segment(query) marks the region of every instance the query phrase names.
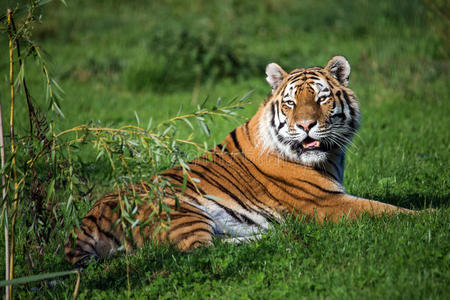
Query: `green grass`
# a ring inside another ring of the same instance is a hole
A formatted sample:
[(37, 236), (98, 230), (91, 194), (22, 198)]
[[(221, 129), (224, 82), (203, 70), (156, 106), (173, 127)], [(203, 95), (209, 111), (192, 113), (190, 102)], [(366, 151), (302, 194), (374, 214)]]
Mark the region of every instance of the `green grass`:
[[(237, 246), (216, 242), (215, 247), (184, 254), (169, 248), (149, 245), (129, 257), (131, 292), (127, 290), (126, 259), (121, 255), (103, 263), (93, 265), (83, 272), (80, 290), (80, 298), (253, 298), (393, 298), (402, 299), (445, 298), (450, 292), (450, 213), (449, 204), (450, 120), (448, 58), (449, 48), (445, 38), (448, 23), (421, 1), (393, 2), (387, 1), (284, 1), (249, 1), (168, 1), (149, 4), (143, 1), (68, 1), (69, 9), (56, 2), (43, 9), (43, 25), (36, 26), (33, 37), (48, 52), (54, 73), (65, 94), (62, 106), (66, 119), (56, 119), (57, 131), (93, 121), (114, 127), (135, 122), (135, 110), (144, 124), (151, 118), (158, 122), (176, 114), (181, 103), (187, 112), (207, 97), (214, 101), (219, 96), (225, 99), (241, 97), (252, 89), (252, 104), (242, 114), (251, 117), (270, 90), (265, 80), (264, 66), (273, 60), (287, 69), (325, 64), (332, 55), (346, 55), (352, 67), (350, 86), (359, 98), (363, 116), (361, 129), (348, 152), (344, 182), (347, 192), (397, 205), (419, 209), (431, 205), (437, 212), (413, 216), (401, 216), (322, 225), (291, 220), (270, 232), (259, 242)], [(67, 278), (52, 289), (45, 287), (36, 292), (29, 289), (39, 285), (19, 286), (15, 291), (24, 298), (67, 298), (71, 296), (75, 279)], [(56, 246), (64, 240), (62, 231), (51, 243), (42, 265), (33, 269), (47, 272), (71, 269)], [(30, 60), (27, 66), (27, 77), (33, 96), (45, 112), (44, 85), (37, 67)], [(4, 110), (8, 105), (8, 69), (7, 42), (4, 36), (0, 38), (1, 103)], [(211, 126), (211, 138), (197, 132), (196, 141), (220, 142), (237, 124), (216, 119)], [(109, 188), (112, 180), (105, 180), (101, 166), (93, 166), (92, 180), (97, 194)], [(24, 135), (27, 129), (26, 108), (21, 94), (17, 101), (17, 131)], [(29, 275), (20, 240), (16, 277)], [(79, 213), (80, 218), (88, 207), (84, 205)], [(187, 127), (179, 135), (190, 133)], [(198, 98), (192, 98), (197, 88)]]
[[(257, 242), (237, 246), (216, 241), (214, 248), (203, 248), (187, 254), (165, 247), (149, 245), (129, 257), (131, 290), (127, 289), (127, 267), (125, 258), (113, 258), (101, 264), (94, 264), (84, 271), (80, 298), (101, 299), (113, 297), (139, 299), (160, 297), (164, 299), (180, 298), (184, 299), (211, 298), (227, 299), (256, 298), (304, 298), (403, 299), (444, 298), (450, 290), (447, 283), (449, 279), (448, 269), (450, 260), (448, 238), (449, 208), (430, 214), (425, 212), (420, 216), (381, 217), (377, 219), (365, 218), (355, 222), (344, 222), (337, 224), (316, 224), (291, 220), (273, 230)], [(36, 297), (46, 298), (50, 295), (69, 298), (73, 289), (73, 278), (60, 283), (51, 291), (46, 290), (30, 294)], [(59, 262), (58, 267), (63, 268), (65, 263)], [(49, 259), (55, 265), (55, 259)]]

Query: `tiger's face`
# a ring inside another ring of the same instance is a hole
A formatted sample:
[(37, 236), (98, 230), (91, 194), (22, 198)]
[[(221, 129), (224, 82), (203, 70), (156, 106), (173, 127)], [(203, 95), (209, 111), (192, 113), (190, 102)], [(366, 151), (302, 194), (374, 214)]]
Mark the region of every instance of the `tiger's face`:
[(325, 68), (319, 67), (296, 69), (289, 73), (285, 72), (281, 67), (274, 63), (269, 64), (266, 69), (267, 81), (272, 87), (272, 93), (264, 107), (265, 108), (259, 123), (260, 137), (264, 146), (291, 160), (310, 166), (317, 165), (325, 161), (330, 153), (337, 150), (345, 150), (346, 145), (350, 142), (359, 125), (360, 114), (358, 102), (353, 92), (347, 88), (350, 71), (350, 66), (347, 60), (342, 56), (332, 57)]

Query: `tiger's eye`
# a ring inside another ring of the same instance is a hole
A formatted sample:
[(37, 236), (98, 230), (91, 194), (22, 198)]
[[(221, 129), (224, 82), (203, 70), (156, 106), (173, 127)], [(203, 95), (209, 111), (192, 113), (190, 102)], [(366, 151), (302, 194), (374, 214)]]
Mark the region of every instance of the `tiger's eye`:
[(328, 98), (328, 96), (322, 96), (318, 99), (319, 103), (325, 102)]
[(287, 103), (287, 104), (291, 106), (294, 106), (295, 103), (293, 102), (295, 101), (289, 100), (285, 102)]

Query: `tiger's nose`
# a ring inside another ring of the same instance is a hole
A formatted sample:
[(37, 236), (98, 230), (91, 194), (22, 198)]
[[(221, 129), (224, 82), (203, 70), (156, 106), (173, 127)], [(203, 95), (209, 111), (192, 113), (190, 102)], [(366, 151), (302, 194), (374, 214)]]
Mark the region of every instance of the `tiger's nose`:
[(304, 131), (307, 132), (317, 124), (317, 120), (306, 120), (298, 122), (297, 121), (297, 126), (303, 128)]

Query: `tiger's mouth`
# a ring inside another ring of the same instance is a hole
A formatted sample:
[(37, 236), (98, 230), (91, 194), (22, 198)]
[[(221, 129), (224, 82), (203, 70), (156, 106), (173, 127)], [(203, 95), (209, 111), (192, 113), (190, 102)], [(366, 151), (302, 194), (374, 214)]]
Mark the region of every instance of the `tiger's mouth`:
[(308, 136), (308, 137), (301, 142), (301, 144), (303, 151), (317, 150), (321, 149), (321, 142), (318, 140), (316, 140)]

